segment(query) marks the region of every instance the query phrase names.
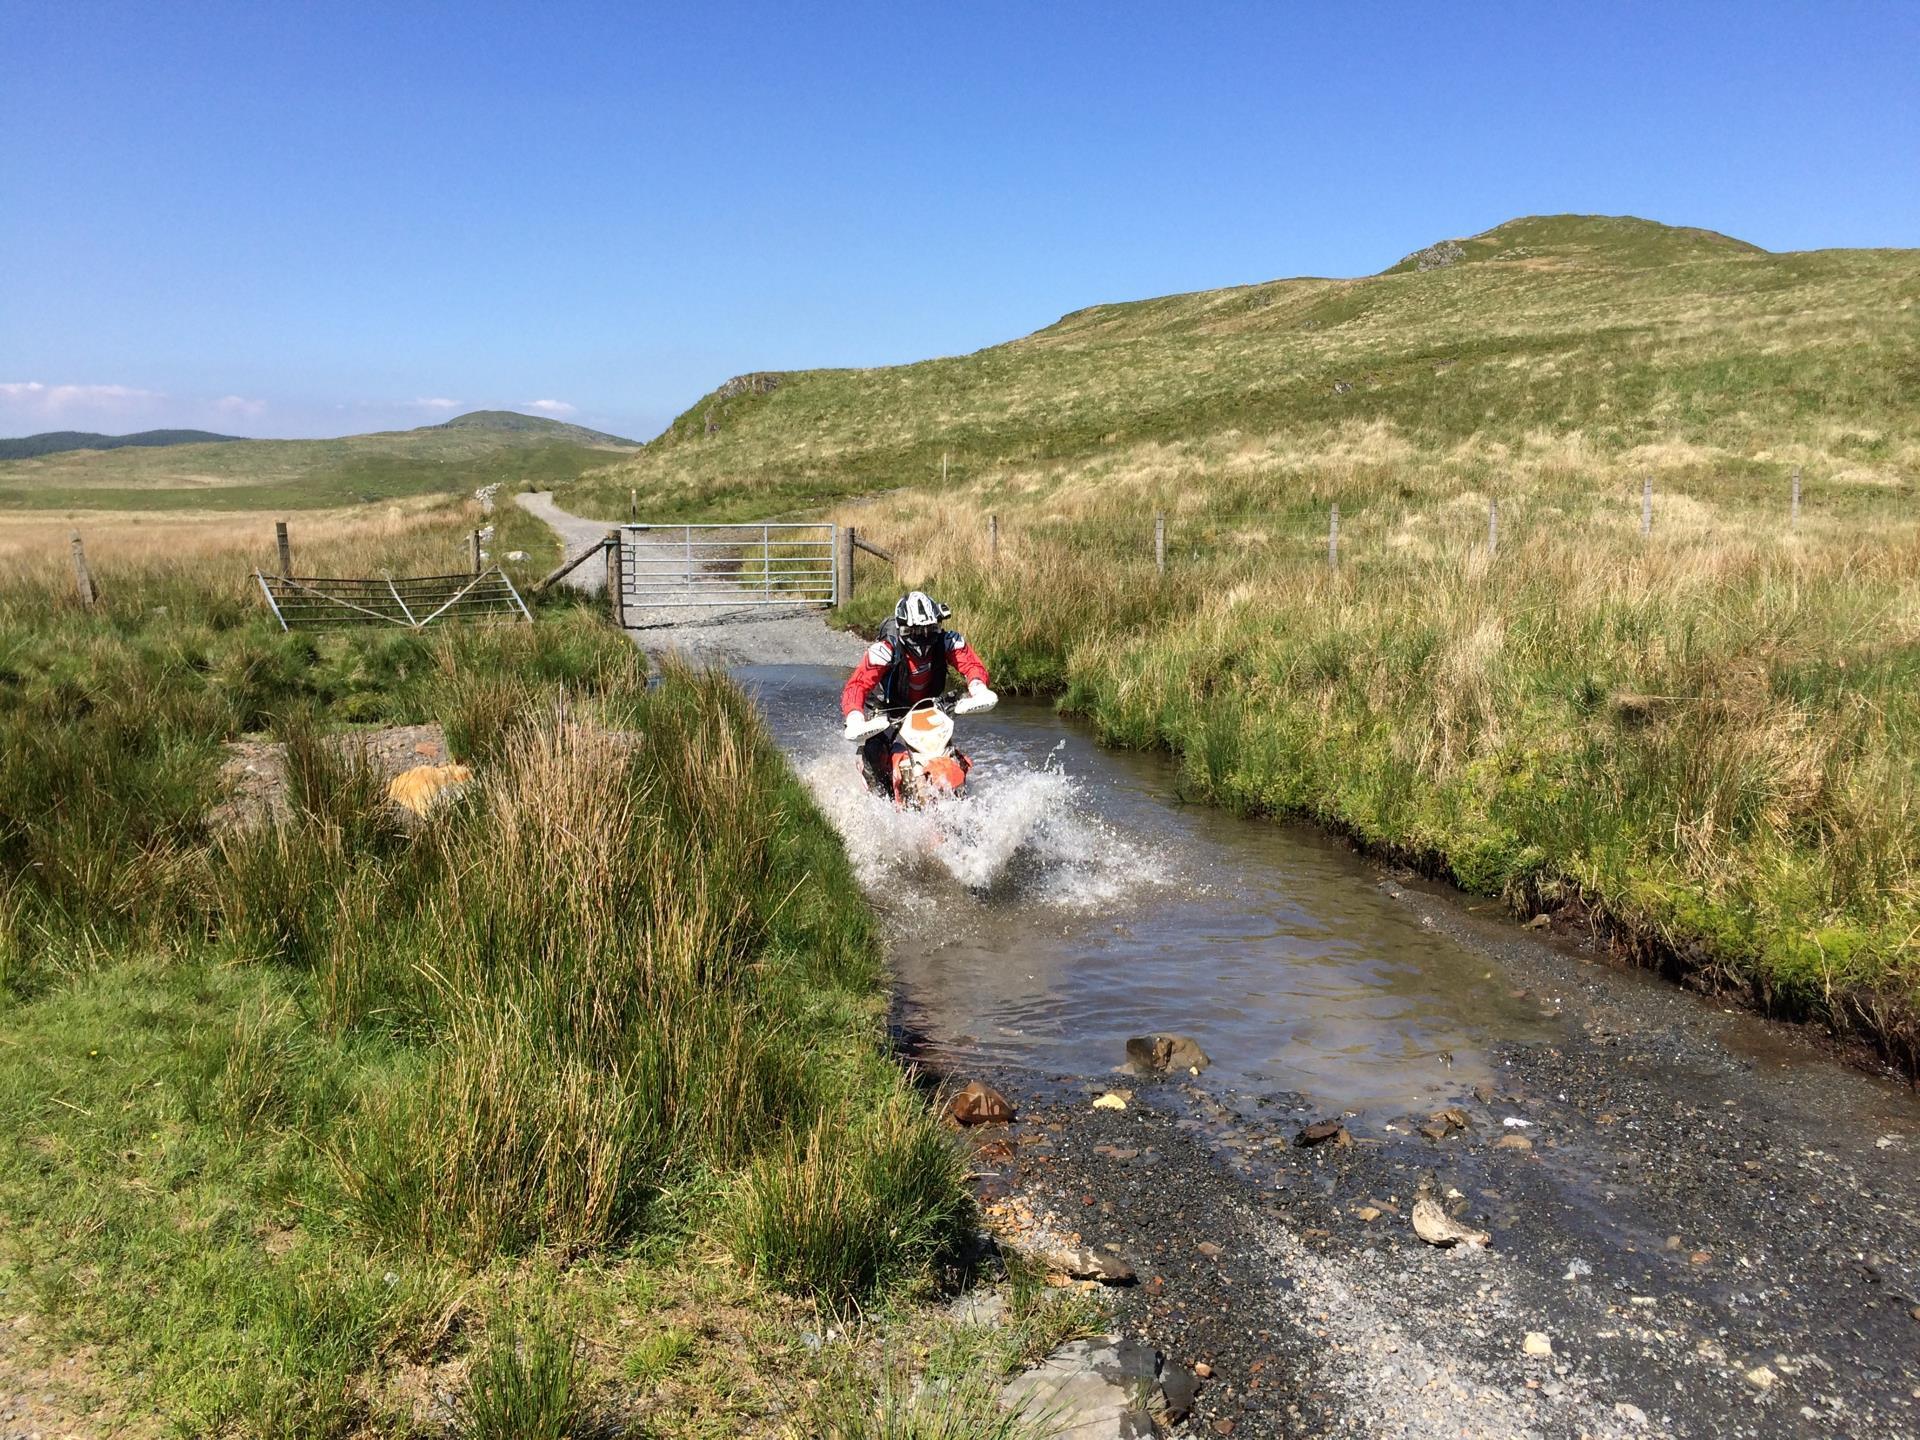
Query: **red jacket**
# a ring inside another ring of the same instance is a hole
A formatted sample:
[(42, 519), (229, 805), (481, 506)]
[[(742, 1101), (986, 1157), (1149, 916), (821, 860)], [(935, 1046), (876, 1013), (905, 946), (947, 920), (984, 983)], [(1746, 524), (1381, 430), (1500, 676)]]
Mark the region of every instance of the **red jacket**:
[[(892, 645), (884, 638), (873, 643), (843, 689), (841, 710), (843, 714), (865, 709), (869, 694), (883, 682), (895, 665), (895, 653)], [(903, 706), (936, 696), (936, 679), (944, 668), (932, 658), (918, 663), (907, 655), (904, 666), (905, 695), (892, 697), (893, 705)], [(943, 631), (941, 637), (944, 643), (948, 665), (970, 682), (990, 683), (987, 668), (960, 633)]]

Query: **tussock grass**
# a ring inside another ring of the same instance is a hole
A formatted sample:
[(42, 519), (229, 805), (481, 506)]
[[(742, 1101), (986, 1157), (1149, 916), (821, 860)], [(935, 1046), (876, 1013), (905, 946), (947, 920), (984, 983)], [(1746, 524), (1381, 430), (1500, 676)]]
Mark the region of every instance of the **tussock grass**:
[(868, 1296), (891, 1281), (920, 1272), (958, 1250), (973, 1221), (959, 1153), (919, 1100), (904, 1094), (864, 1117), (822, 1114), (804, 1133), (790, 1132), (783, 1142), (756, 1160), (749, 1173), (733, 1240), (736, 1254), (765, 1279), (843, 1304)]
[(458, 1404), (452, 1430), (458, 1440), (566, 1440), (577, 1433), (585, 1417), (584, 1370), (575, 1341), (546, 1323), (536, 1323), (525, 1333), (506, 1333), (490, 1340), (469, 1372), (466, 1389)]
[[(720, 676), (672, 669), (650, 686), (637, 650), (585, 610), (557, 605), (537, 623), (411, 635), (283, 636), (225, 593), (226, 552), (197, 574), (120, 575), (102, 612), (63, 608), (49, 579), (0, 598), (0, 1207), (23, 1221), (0, 1256), (0, 1289), (69, 1339), (126, 1359), (118, 1378), (186, 1432), (268, 1436), (403, 1432), (426, 1423), (404, 1377), (471, 1361), (461, 1421), (470, 1434), (567, 1434), (620, 1354), (557, 1337), (465, 1323), (531, 1287), (530, 1315), (563, 1292), (590, 1297), (580, 1325), (610, 1327), (625, 1270), (684, 1250), (734, 1247), (759, 1174), (830, 1116), (867, 1136), (866, 1163), (836, 1181), (849, 1213), (870, 1217), (851, 1245), (763, 1217), (758, 1239), (797, 1258), (773, 1282), (832, 1304), (871, 1303), (930, 1274), (971, 1213), (953, 1153), (888, 1057), (873, 925), (834, 837), (740, 695)], [(342, 722), (431, 720), (475, 763), (475, 781), (420, 822), (400, 823), (360, 751), (337, 743)], [(212, 829), (222, 741), (261, 728), (284, 740), (289, 787), (284, 816), (252, 827)]]

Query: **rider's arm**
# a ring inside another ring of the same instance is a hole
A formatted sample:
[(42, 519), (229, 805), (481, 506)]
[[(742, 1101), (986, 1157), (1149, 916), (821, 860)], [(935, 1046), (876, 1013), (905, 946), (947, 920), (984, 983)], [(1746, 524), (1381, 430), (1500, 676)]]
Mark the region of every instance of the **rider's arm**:
[(950, 664), (970, 683), (976, 682), (983, 686), (989, 685), (989, 677), (987, 668), (976, 652), (968, 645), (963, 635), (948, 631), (946, 638)]
[(843, 688), (841, 706), (843, 715), (863, 711), (870, 693), (882, 680), (893, 657), (891, 647), (883, 640), (875, 640)]

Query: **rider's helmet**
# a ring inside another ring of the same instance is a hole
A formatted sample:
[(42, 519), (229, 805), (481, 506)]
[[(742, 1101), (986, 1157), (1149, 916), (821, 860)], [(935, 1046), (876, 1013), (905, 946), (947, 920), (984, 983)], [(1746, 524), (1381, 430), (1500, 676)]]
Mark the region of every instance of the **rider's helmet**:
[(915, 590), (901, 597), (894, 612), (897, 632), (908, 653), (918, 660), (928, 655), (939, 642), (942, 621), (951, 614), (950, 607), (935, 601), (924, 592)]

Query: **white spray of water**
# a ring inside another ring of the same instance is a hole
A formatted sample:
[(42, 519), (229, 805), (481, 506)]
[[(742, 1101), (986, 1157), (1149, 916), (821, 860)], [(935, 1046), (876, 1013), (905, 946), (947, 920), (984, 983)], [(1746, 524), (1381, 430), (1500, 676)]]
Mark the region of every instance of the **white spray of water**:
[(978, 894), (1010, 893), (1067, 911), (1102, 907), (1160, 878), (1155, 859), (1098, 817), (1051, 755), (1043, 768), (977, 765), (964, 795), (918, 811), (903, 809), (868, 790), (845, 749), (815, 756), (801, 770), (818, 803), (841, 834), (860, 881), (872, 891), (902, 882), (951, 880)]

